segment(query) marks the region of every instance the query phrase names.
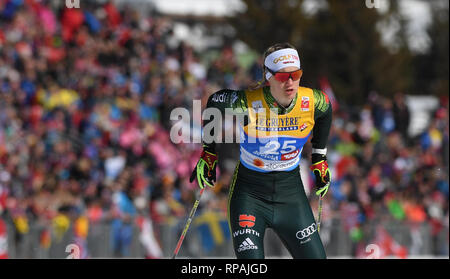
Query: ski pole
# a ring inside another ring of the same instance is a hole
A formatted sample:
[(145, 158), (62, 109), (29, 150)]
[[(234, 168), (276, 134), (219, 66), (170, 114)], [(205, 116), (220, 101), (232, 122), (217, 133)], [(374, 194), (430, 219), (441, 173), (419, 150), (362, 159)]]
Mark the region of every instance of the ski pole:
[(201, 189), (192, 209), (190, 213), (183, 231), (179, 239), (173, 254), (172, 259), (175, 259), (180, 249), (188, 229), (189, 229), (189, 227), (195, 214), (196, 210), (198, 206), (202, 195), (205, 189), (205, 187)]
[[(320, 193), (319, 198), (318, 204), (319, 202), (318, 209), (318, 216), (317, 227), (317, 231), (320, 232), (321, 219), (322, 215), (322, 211), (323, 207), (322, 206), (323, 197)], [(329, 186), (329, 182), (330, 183), (329, 181), (327, 186)]]
[(318, 211), (318, 216), (317, 227), (317, 231), (320, 232), (321, 217), (322, 213), (322, 209), (323, 209), (322, 205), (322, 201), (323, 199), (322, 195), (319, 195), (319, 199), (318, 204), (319, 202)]

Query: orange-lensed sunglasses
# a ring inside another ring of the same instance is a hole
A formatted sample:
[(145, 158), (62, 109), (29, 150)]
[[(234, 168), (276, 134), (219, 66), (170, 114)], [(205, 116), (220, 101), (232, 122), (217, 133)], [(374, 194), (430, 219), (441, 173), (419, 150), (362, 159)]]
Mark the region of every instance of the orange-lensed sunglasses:
[(289, 72), (274, 72), (268, 68), (266, 67), (267, 70), (274, 76), (277, 81), (281, 82), (285, 82), (289, 80), (289, 78), (292, 78), (293, 81), (296, 81), (300, 79), (302, 75), (302, 69), (299, 69), (295, 71)]

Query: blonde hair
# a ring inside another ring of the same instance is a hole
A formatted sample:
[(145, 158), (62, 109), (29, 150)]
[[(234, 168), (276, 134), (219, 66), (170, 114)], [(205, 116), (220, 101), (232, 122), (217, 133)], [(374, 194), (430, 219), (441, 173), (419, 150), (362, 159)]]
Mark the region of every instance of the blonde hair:
[(257, 82), (250, 85), (248, 89), (251, 90), (255, 90), (264, 87), (267, 81), (265, 75), (266, 77), (266, 68), (264, 64), (264, 61), (268, 55), (269, 56), (272, 53), (278, 50), (287, 48), (291, 48), (296, 50), (296, 48), (292, 45), (289, 43), (286, 42), (282, 43), (277, 43), (273, 45), (266, 49), (263, 55), (263, 63), (262, 67), (263, 67), (262, 75), (262, 79)]

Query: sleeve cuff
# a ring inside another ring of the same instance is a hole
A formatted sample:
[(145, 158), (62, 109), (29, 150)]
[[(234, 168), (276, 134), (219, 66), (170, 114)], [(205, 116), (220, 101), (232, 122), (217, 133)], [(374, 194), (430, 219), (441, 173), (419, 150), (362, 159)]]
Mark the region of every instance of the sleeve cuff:
[(327, 148), (321, 149), (317, 149), (313, 148), (312, 151), (313, 154), (317, 154), (326, 155), (327, 151)]

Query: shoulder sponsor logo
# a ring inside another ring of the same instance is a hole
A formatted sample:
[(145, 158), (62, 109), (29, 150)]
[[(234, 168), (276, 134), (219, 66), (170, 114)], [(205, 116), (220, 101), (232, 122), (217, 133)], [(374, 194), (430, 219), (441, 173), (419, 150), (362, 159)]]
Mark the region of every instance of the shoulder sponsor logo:
[(240, 252), (248, 250), (254, 250), (259, 248), (253, 243), (251, 239), (247, 237), (240, 245), (237, 251)]
[(220, 94), (215, 94), (212, 99), (212, 101), (217, 102), (225, 102), (226, 98), (226, 94), (228, 93), (222, 93)]
[(231, 103), (234, 104), (238, 98), (238, 96), (236, 92), (233, 92), (231, 98)]

